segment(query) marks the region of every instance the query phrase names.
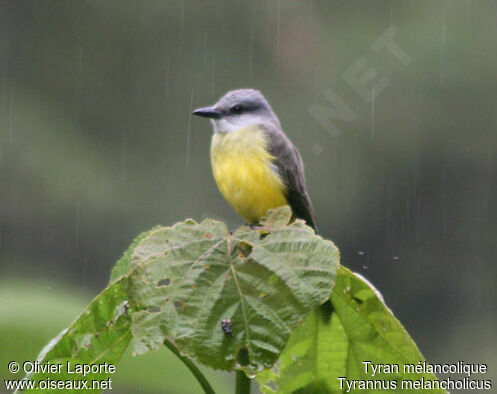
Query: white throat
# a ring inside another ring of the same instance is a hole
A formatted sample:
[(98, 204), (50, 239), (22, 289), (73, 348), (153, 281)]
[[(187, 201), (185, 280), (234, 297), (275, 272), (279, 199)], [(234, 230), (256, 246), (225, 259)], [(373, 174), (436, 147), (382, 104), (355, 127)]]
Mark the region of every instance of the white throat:
[(223, 117), (219, 119), (211, 119), (212, 124), (214, 133), (220, 133), (224, 134), (233, 132), (250, 126), (254, 126), (258, 124), (263, 123), (263, 119), (258, 115), (250, 114), (243, 114), (241, 115), (236, 115)]

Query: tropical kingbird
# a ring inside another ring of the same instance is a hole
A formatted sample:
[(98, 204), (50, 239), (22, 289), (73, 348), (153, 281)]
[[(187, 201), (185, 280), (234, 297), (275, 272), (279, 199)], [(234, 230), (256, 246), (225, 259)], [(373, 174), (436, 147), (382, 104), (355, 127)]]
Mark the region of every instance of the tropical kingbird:
[(227, 92), (214, 106), (196, 109), (194, 115), (210, 118), (214, 131), (210, 148), (212, 170), (217, 186), (225, 198), (239, 215), (250, 224), (257, 224), (269, 209), (289, 204), (295, 217), (304, 219), (309, 226), (316, 228), (312, 204), (306, 188), (303, 163), (299, 152), (283, 131), (279, 121), (266, 99), (259, 91), (252, 89), (242, 89)]

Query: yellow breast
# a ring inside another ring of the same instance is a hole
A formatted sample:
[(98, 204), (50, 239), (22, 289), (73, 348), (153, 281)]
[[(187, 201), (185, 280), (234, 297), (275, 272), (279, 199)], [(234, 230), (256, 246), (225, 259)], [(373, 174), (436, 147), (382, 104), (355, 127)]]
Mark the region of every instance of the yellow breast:
[(267, 142), (262, 131), (254, 127), (249, 127), (225, 134), (217, 133), (213, 136), (211, 146), (211, 161), (214, 178), (219, 189), (225, 198), (233, 207), (238, 214), (249, 223), (257, 223), (261, 217), (266, 215), (268, 209), (275, 208), (287, 204), (285, 194), (285, 187), (279, 176), (272, 167), (273, 158), (267, 151)]

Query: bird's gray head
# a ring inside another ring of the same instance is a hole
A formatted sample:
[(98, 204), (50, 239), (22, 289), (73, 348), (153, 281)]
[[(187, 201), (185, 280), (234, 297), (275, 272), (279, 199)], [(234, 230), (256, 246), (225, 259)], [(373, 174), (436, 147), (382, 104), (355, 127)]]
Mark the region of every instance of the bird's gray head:
[(193, 114), (199, 116), (210, 118), (214, 128), (214, 133), (227, 133), (238, 130), (245, 127), (261, 124), (268, 124), (280, 127), (278, 119), (264, 96), (258, 90), (250, 89), (240, 89), (227, 92), (214, 106), (196, 109)]

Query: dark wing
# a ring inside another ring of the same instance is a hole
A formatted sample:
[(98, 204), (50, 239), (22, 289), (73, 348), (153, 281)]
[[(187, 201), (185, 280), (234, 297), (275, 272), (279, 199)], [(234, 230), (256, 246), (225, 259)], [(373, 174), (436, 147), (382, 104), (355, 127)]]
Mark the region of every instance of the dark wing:
[(275, 158), (274, 163), (277, 167), (284, 184), (287, 188), (286, 197), (295, 217), (305, 220), (307, 224), (316, 230), (316, 223), (313, 209), (311, 201), (307, 191), (304, 172), (303, 162), (297, 149), (281, 130), (275, 128), (269, 125), (261, 125), (261, 128), (265, 131), (268, 138), (268, 148), (270, 153)]

